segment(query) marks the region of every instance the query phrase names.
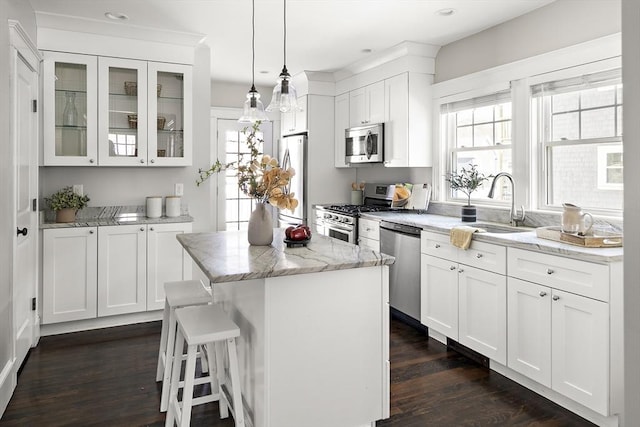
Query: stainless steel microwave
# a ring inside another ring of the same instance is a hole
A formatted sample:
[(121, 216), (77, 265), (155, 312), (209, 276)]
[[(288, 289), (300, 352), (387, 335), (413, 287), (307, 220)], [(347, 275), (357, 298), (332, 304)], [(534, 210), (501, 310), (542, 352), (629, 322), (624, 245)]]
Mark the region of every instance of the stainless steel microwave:
[(384, 160), (384, 123), (378, 123), (346, 129), (345, 134), (345, 162), (353, 164), (362, 163), (382, 163)]

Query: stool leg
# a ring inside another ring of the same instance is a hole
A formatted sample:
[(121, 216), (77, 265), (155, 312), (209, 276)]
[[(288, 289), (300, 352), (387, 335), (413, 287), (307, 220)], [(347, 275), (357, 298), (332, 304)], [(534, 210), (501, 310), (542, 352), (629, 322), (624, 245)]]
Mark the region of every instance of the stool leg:
[(193, 391), (195, 376), (195, 370), (197, 345), (188, 345), (184, 384), (182, 399), (182, 407), (180, 427), (189, 427), (190, 423), (193, 395)]
[(219, 387), (214, 363), (216, 363), (216, 359), (215, 348), (214, 343), (208, 343), (204, 345), (202, 350), (206, 347), (205, 357), (201, 357), (201, 361), (205, 360), (209, 367), (212, 368), (208, 371), (211, 388), (211, 393), (214, 394), (217, 392), (219, 397)]
[(235, 426), (244, 426), (244, 415), (240, 381), (238, 364), (235, 338), (231, 338), (227, 340), (227, 345), (229, 361), (229, 368), (231, 379), (233, 398), (233, 406), (235, 422)]
[(175, 309), (170, 307), (169, 312), (167, 339), (166, 348), (170, 350), (165, 353), (165, 359), (162, 390), (160, 411), (163, 412), (167, 411), (169, 399), (169, 388), (168, 384), (172, 370), (172, 365), (175, 360), (181, 361), (183, 348), (181, 346), (179, 352), (175, 353), (171, 351), (174, 347), (177, 327), (177, 323), (175, 317)]
[(220, 418), (223, 419), (228, 417), (229, 415), (227, 403), (222, 387), (225, 382), (224, 355), (222, 346), (223, 344), (220, 340), (214, 343), (215, 348), (216, 368), (216, 372), (218, 381), (219, 405)]
[[(177, 397), (179, 389), (179, 384), (182, 361), (180, 357), (172, 367), (170, 386), (170, 390), (168, 398), (168, 406), (165, 424), (165, 427), (173, 427), (176, 416), (176, 411), (180, 411), (180, 406), (177, 400)], [(184, 338), (181, 331), (178, 330), (175, 342), (174, 354), (177, 353), (182, 353), (184, 344)], [(163, 385), (163, 390), (165, 384), (167, 381)]]
[(162, 324), (160, 343), (159, 349), (157, 370), (156, 381), (160, 381), (163, 380), (164, 371), (164, 367), (166, 359), (167, 341), (167, 334), (169, 318), (169, 306), (167, 301), (165, 299), (165, 304), (164, 308)]
[(206, 346), (201, 346), (200, 349), (201, 373), (208, 373), (209, 371), (209, 365), (207, 355), (205, 355), (205, 351), (204, 347)]

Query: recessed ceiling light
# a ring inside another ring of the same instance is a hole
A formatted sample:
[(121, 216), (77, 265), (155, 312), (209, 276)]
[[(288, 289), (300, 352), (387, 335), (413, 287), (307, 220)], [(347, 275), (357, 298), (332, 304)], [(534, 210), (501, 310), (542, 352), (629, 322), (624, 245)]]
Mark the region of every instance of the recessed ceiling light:
[(366, 48), (364, 49), (362, 49), (361, 52), (364, 53), (371, 53), (372, 51), (372, 49)]
[(437, 15), (444, 16), (451, 16), (455, 14), (456, 10), (452, 8), (444, 8), (446, 9), (441, 9), (435, 12)]
[(126, 14), (117, 12), (106, 12), (104, 15), (108, 18), (114, 20), (128, 20), (129, 18)]

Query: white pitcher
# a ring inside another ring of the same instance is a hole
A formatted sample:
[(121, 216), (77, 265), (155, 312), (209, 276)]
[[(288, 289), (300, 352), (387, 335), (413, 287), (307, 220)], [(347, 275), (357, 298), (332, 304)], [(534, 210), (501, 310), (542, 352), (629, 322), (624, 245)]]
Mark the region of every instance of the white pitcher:
[[(561, 227), (563, 232), (570, 233), (577, 233), (583, 235), (587, 234), (591, 229), (593, 225), (593, 218), (591, 214), (587, 212), (582, 212), (581, 208), (569, 203), (563, 203), (563, 209)], [(585, 223), (585, 218), (588, 218), (588, 227)]]

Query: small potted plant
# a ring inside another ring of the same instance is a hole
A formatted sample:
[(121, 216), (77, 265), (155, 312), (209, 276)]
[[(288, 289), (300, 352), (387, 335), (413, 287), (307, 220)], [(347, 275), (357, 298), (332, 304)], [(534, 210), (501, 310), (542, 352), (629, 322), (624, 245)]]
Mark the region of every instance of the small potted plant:
[(90, 200), (87, 195), (80, 195), (74, 192), (72, 186), (67, 186), (51, 195), (51, 196), (44, 199), (50, 209), (56, 212), (56, 222), (63, 223), (67, 223), (75, 221), (77, 211), (85, 207)]
[(467, 168), (461, 167), (459, 172), (452, 172), (445, 176), (445, 180), (449, 183), (452, 190), (456, 191), (460, 191), (467, 196), (467, 205), (462, 207), (462, 222), (475, 222), (477, 211), (475, 206), (472, 206), (470, 202), (471, 194), (481, 186), (484, 181), (488, 181), (492, 175), (486, 176), (477, 170), (477, 165), (471, 164)]

